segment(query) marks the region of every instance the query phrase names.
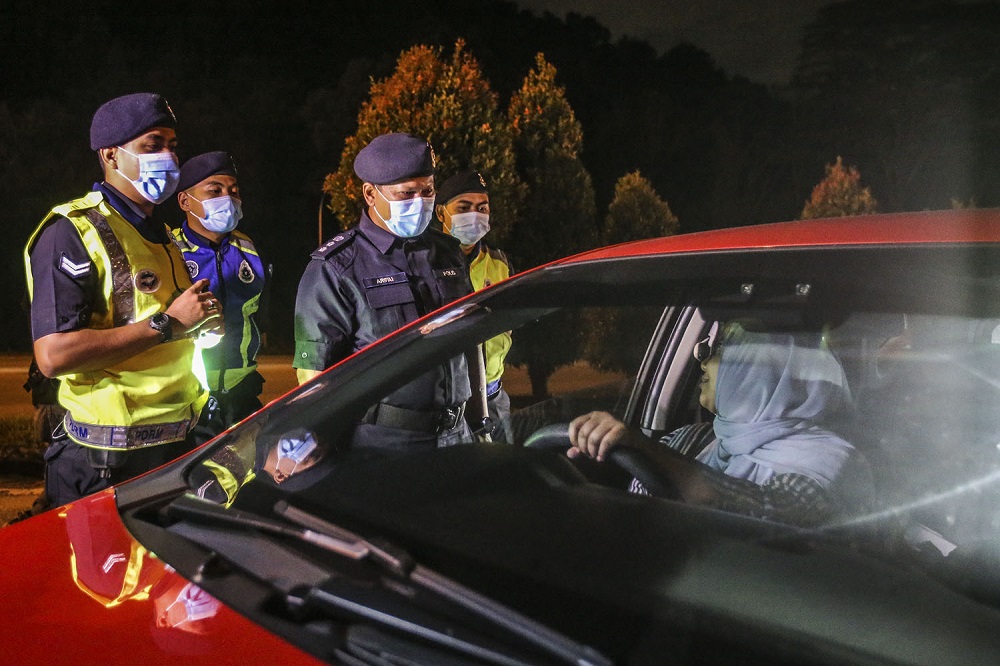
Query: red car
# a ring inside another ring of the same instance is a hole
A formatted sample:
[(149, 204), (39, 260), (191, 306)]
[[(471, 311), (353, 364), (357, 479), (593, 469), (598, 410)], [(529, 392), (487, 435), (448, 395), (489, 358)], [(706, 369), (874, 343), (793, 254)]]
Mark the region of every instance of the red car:
[[(588, 252), (517, 276), (440, 310), (371, 346), (273, 403), (196, 452), (137, 480), (0, 530), (0, 594), (7, 610), (2, 646), (8, 663), (72, 663), (609, 664), (888, 664), (1000, 664), (1000, 211), (965, 210), (822, 220), (740, 228), (631, 243)], [(412, 377), (504, 331), (513, 331), (512, 361), (529, 357), (547, 342), (574, 365), (575, 384), (538, 400), (516, 394), (506, 437), (491, 438), (482, 428), (466, 445), (404, 454), (351, 447), (351, 435), (366, 411)]]

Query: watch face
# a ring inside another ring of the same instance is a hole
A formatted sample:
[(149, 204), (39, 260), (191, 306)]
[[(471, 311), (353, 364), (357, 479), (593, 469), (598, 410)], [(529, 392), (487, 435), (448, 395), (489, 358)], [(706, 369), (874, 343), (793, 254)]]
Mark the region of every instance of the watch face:
[(160, 332), (164, 342), (171, 338), (170, 317), (165, 313), (160, 312), (152, 316), (149, 321), (151, 328)]

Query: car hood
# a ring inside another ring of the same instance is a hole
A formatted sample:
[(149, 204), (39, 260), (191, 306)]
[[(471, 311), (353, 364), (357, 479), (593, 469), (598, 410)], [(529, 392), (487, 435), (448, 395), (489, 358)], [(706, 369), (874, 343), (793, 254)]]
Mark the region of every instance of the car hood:
[(191, 583), (132, 538), (119, 518), (112, 489), (0, 530), (0, 556), (5, 564), (0, 571), (0, 596), (6, 607), (3, 643), (4, 659), (16, 664), (52, 664), (55, 655), (72, 655), (75, 663), (113, 663), (123, 659), (135, 663), (159, 663), (181, 659), (186, 664), (246, 663), (248, 649), (260, 663), (313, 663), (313, 658), (253, 623)]

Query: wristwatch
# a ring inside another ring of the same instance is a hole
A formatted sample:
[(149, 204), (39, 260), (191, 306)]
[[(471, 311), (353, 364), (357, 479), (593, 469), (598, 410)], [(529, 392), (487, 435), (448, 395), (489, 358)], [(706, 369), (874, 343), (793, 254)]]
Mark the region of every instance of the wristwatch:
[(172, 318), (164, 312), (160, 312), (151, 316), (148, 320), (149, 326), (160, 333), (161, 337), (161, 343), (169, 342), (172, 338)]

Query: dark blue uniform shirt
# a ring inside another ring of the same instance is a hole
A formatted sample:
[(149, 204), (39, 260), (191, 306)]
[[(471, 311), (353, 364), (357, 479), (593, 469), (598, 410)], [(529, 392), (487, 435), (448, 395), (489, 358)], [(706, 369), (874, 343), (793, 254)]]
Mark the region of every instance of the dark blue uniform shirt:
[[(295, 311), (295, 354), (293, 365), (297, 368), (322, 370), (369, 344), (447, 303), (472, 291), (464, 258), (457, 241), (439, 232), (429, 230), (417, 238), (400, 238), (381, 228), (363, 213), (357, 226), (336, 236), (313, 253), (299, 285)], [(471, 395), (465, 358), (459, 354), (447, 364), (425, 374), (386, 397), (384, 402), (400, 407), (430, 410), (463, 404)]]

